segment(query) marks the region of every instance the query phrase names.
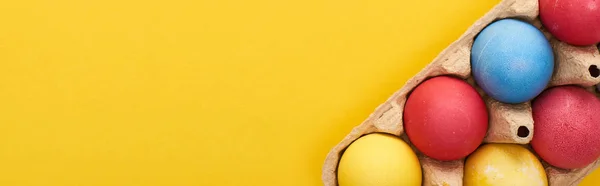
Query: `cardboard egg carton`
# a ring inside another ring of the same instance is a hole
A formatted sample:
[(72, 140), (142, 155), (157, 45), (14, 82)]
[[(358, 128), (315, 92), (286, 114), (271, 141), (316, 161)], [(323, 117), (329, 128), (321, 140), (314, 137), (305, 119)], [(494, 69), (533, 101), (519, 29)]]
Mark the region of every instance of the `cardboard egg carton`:
[[(470, 62), (471, 49), (475, 36), (488, 25), (494, 21), (506, 18), (516, 18), (530, 23), (542, 31), (550, 42), (554, 50), (555, 62), (554, 72), (547, 88), (555, 86), (571, 84), (587, 87), (591, 91), (595, 91), (593, 86), (599, 83), (600, 55), (597, 46), (577, 47), (564, 43), (552, 37), (543, 27), (539, 19), (538, 0), (504, 0), (497, 5), (477, 21), (458, 39), (441, 52), (432, 62), (416, 75), (407, 81), (405, 85), (382, 104), (361, 124), (357, 126), (338, 144), (327, 155), (323, 168), (322, 180), (325, 186), (337, 186), (337, 165), (345, 149), (354, 141), (364, 135), (372, 133), (386, 133), (398, 136), (410, 144), (408, 139), (403, 130), (403, 109), (409, 93), (418, 85), (429, 78), (442, 75), (449, 75), (462, 78), (478, 90), (484, 99), (488, 108), (489, 118), (489, 128), (483, 143), (504, 143), (527, 144), (532, 140), (534, 124), (533, 123), (531, 102), (516, 104), (507, 104), (499, 102), (487, 96), (476, 85), (472, 78)], [(423, 186), (463, 186), (464, 159), (452, 161), (440, 161), (432, 159), (422, 154), (411, 144), (413, 149), (419, 157), (423, 173)], [(600, 161), (596, 161), (584, 168), (571, 170), (566, 170), (553, 167), (545, 163), (540, 159), (545, 168), (550, 186), (572, 186), (576, 185), (599, 165)]]

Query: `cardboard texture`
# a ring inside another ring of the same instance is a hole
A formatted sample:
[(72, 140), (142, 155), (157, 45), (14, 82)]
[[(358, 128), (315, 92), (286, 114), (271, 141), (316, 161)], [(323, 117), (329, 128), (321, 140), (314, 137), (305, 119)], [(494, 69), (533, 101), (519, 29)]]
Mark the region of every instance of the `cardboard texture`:
[[(505, 18), (515, 18), (529, 22), (540, 29), (549, 40), (553, 48), (555, 56), (555, 69), (548, 87), (570, 84), (582, 85), (593, 92), (593, 86), (600, 83), (598, 68), (600, 68), (600, 55), (597, 46), (581, 47), (571, 46), (556, 39), (544, 29), (539, 20), (538, 0), (504, 0), (497, 5), (477, 21), (458, 39), (441, 52), (432, 62), (416, 75), (407, 81), (405, 85), (382, 104), (361, 124), (357, 126), (336, 146), (327, 155), (323, 168), (322, 180), (325, 186), (338, 186), (336, 169), (344, 150), (355, 140), (364, 135), (372, 133), (387, 133), (399, 136), (410, 144), (403, 130), (402, 115), (407, 96), (415, 87), (428, 78), (443, 75), (448, 75), (460, 77), (475, 87), (483, 97), (488, 108), (489, 116), (489, 129), (483, 143), (505, 143), (528, 144), (532, 138), (534, 125), (532, 115), (531, 103), (513, 104), (501, 103), (488, 97), (476, 86), (471, 77), (470, 52), (473, 40), (481, 30), (494, 21)], [(463, 175), (464, 159), (446, 162), (438, 161), (425, 156), (411, 145), (419, 157), (423, 173), (423, 186), (461, 186), (463, 182)], [(587, 175), (600, 165), (598, 160), (584, 168), (572, 170), (566, 170), (550, 166), (541, 160), (546, 170), (550, 186), (575, 186)], [(523, 132), (527, 131), (529, 134), (523, 137), (519, 137), (519, 130)]]

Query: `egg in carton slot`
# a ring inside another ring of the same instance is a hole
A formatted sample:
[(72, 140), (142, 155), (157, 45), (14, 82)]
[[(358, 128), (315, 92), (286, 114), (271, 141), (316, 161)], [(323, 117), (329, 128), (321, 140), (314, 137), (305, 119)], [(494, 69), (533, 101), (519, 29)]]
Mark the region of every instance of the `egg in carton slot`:
[[(473, 24), (455, 41), (446, 48), (429, 64), (417, 74), (408, 80), (403, 87), (394, 93), (359, 125), (353, 128), (328, 154), (323, 165), (322, 180), (325, 186), (341, 186), (338, 181), (338, 167), (346, 149), (358, 139), (370, 134), (384, 134), (398, 137), (408, 144), (418, 159), (422, 177), (421, 184), (427, 186), (454, 186), (469, 185), (465, 180), (465, 174), (473, 174), (467, 165), (469, 156), (486, 144), (511, 144), (523, 147), (539, 160), (545, 182), (539, 185), (562, 186), (575, 186), (587, 175), (598, 167), (600, 152), (600, 133), (588, 127), (600, 128), (600, 119), (591, 111), (578, 112), (582, 109), (600, 109), (596, 87), (600, 82), (600, 44), (600, 30), (595, 33), (596, 40), (590, 42), (588, 35), (581, 35), (577, 39), (556, 30), (566, 25), (545, 20), (542, 15), (552, 14), (566, 7), (553, 0), (503, 0)], [(463, 147), (436, 147), (436, 142), (422, 134), (426, 129), (431, 133), (452, 131), (466, 136), (464, 140), (448, 139), (439, 144), (462, 143)], [(431, 129), (438, 126), (417, 126), (441, 121), (460, 122), (475, 131)], [(427, 106), (446, 106), (463, 115), (450, 112), (439, 112), (443, 119), (432, 117), (436, 110)], [(600, 3), (580, 5), (600, 13)], [(439, 96), (445, 93), (467, 99), (454, 102), (446, 96)], [(435, 99), (454, 103), (425, 104), (426, 99)], [(586, 124), (582, 125), (564, 126), (569, 121)], [(457, 151), (451, 155), (441, 151), (449, 149)], [(578, 134), (583, 130), (590, 130), (589, 134)], [(476, 114), (478, 109), (484, 110), (483, 114)], [(494, 53), (492, 47), (500, 48)], [(578, 2), (596, 2), (591, 0)], [(569, 152), (561, 154), (560, 150)]]

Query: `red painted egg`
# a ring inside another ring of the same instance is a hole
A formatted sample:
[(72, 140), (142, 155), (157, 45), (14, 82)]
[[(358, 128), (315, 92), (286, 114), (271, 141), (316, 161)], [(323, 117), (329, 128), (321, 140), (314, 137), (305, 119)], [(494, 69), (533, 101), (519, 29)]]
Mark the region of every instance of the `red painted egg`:
[(567, 169), (581, 168), (595, 161), (600, 155), (600, 100), (593, 94), (577, 86), (560, 86), (546, 90), (535, 99), (532, 104), (534, 124), (534, 129), (533, 138), (531, 144), (536, 153), (544, 160), (550, 164), (556, 167)]
[(406, 133), (410, 140), (419, 151), (432, 158), (444, 161), (460, 159), (470, 154), (482, 143), (488, 128), (488, 115), (486, 105), (481, 97), (474, 88), (464, 81), (457, 78), (446, 76), (438, 76), (425, 81), (415, 88), (406, 101), (405, 109), (403, 114), (404, 128)]
[(540, 18), (545, 28), (553, 35), (560, 40), (571, 45), (585, 46), (594, 44), (600, 42), (600, 0), (539, 0), (539, 4)]

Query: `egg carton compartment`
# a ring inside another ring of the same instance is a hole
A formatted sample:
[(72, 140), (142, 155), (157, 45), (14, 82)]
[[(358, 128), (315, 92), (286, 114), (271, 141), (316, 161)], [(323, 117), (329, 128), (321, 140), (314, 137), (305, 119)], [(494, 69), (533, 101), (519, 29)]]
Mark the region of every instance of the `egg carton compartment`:
[(530, 143), (534, 135), (535, 126), (532, 114), (532, 100), (519, 103), (505, 103), (494, 99), (483, 91), (477, 84), (473, 77), (471, 65), (471, 51), (475, 39), (481, 31), (493, 22), (504, 19), (517, 19), (533, 25), (543, 33), (552, 47), (554, 58), (554, 65), (552, 75), (544, 90), (557, 86), (572, 85), (583, 87), (599, 96), (600, 92), (594, 86), (600, 83), (600, 55), (598, 46), (573, 46), (554, 38), (543, 26), (539, 17), (539, 0), (503, 0), (466, 30), (459, 38), (445, 49), (426, 67), (406, 82), (404, 86), (393, 94), (383, 103), (379, 106), (359, 125), (353, 128), (328, 154), (323, 165), (322, 182), (327, 186), (338, 186), (337, 173), (338, 164), (346, 148), (356, 140), (368, 134), (379, 133), (391, 134), (400, 138), (408, 144), (418, 157), (422, 171), (422, 185), (429, 186), (463, 186), (464, 167), (466, 157), (457, 160), (445, 161), (436, 160), (419, 151), (410, 141), (404, 130), (403, 117), (406, 102), (413, 90), (425, 81), (435, 77), (445, 76), (457, 78), (467, 83), (476, 89), (484, 101), (488, 115), (488, 128), (482, 143), (499, 143), (518, 144), (524, 146), (537, 156), (544, 168), (549, 186), (575, 186), (587, 175), (597, 168), (600, 163), (599, 159), (582, 168), (574, 169), (565, 169), (554, 167), (543, 161), (532, 149)]

